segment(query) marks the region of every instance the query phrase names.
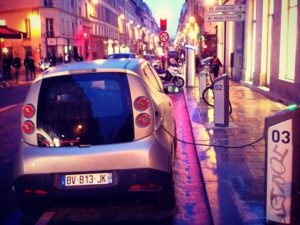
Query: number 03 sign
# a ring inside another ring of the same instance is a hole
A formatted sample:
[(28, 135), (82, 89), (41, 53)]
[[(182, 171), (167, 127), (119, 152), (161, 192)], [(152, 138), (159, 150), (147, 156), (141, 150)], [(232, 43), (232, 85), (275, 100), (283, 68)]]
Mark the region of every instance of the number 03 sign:
[(290, 224), (291, 220), (291, 207), (292, 185), (293, 156), (292, 123), (292, 119), (287, 120), (269, 127), (267, 131), (267, 173), (266, 214), (266, 218), (273, 221), (286, 224)]

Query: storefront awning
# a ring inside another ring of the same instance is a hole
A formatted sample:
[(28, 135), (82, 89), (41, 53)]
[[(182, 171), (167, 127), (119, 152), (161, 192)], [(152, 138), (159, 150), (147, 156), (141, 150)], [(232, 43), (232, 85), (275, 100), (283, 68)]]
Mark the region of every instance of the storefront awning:
[(22, 33), (24, 32), (19, 31), (9, 28), (6, 26), (0, 26), (0, 38), (11, 39), (21, 39), (22, 37)]

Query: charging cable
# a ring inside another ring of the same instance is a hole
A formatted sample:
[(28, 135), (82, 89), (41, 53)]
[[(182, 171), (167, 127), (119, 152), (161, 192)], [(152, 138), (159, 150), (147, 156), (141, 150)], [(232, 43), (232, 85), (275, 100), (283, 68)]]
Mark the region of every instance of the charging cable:
[(264, 136), (254, 141), (244, 145), (236, 146), (217, 145), (213, 144), (207, 144), (201, 143), (189, 142), (184, 140), (178, 139), (179, 138), (173, 136), (163, 125), (162, 127), (168, 135), (169, 135), (174, 138), (178, 141), (186, 144), (196, 145), (200, 146), (213, 147), (232, 148), (241, 148), (248, 147), (257, 143), (261, 141), (265, 138)]

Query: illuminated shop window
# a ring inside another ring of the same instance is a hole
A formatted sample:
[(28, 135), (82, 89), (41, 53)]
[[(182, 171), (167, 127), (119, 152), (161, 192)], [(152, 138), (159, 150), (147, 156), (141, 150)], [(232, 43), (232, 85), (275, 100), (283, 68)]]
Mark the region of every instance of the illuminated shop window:
[(281, 27), (280, 50), (280, 59), (279, 78), (282, 79), (288, 80), (293, 82), (295, 78), (296, 51), (297, 35), (297, 10), (298, 0), (287, 0), (282, 2)]
[(53, 7), (53, 1), (51, 0), (44, 0), (44, 6), (47, 7)]
[(31, 37), (31, 27), (30, 20), (29, 19), (25, 19), (25, 28), (26, 34), (25, 35), (26, 39), (30, 39)]

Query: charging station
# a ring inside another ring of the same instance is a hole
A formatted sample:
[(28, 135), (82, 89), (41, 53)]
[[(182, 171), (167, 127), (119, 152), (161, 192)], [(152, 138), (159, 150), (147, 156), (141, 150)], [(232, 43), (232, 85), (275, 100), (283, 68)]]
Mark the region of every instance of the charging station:
[(294, 105), (294, 108), (281, 111), (265, 119), (265, 135), (266, 139), (265, 162), (266, 183), (265, 214), (266, 224), (300, 224), (300, 219), (299, 215), (300, 211), (300, 154), (300, 108)]
[(213, 88), (214, 92), (214, 120), (215, 126), (226, 127), (228, 127), (229, 123), (229, 75), (227, 74), (223, 74), (223, 75), (215, 79)]
[(204, 90), (207, 86), (207, 78), (209, 75), (209, 68), (205, 67), (204, 68), (200, 70), (199, 77), (199, 93), (200, 99), (202, 98), (202, 94)]
[(193, 46), (189, 45), (185, 45), (186, 57), (186, 87), (194, 87), (195, 85), (195, 54), (196, 48)]

